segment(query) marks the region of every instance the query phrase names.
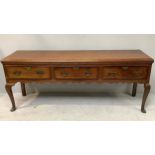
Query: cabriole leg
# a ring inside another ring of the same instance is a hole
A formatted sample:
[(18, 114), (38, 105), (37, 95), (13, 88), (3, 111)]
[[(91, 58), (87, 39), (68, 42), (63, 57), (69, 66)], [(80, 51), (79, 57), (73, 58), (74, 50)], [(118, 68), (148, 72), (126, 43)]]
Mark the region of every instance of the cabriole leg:
[(151, 87), (150, 84), (146, 83), (148, 84), (144, 84), (144, 91), (142, 103), (141, 108), (141, 112), (146, 113), (145, 106), (146, 100), (150, 91)]
[(26, 91), (25, 84), (23, 83), (21, 83), (21, 88), (23, 97), (24, 96), (26, 96)]
[(137, 88), (137, 83), (133, 83), (132, 96), (135, 97), (136, 96)]
[(12, 105), (12, 107), (10, 111), (12, 112), (16, 110), (16, 107), (14, 98), (12, 90), (12, 86), (14, 86), (14, 83), (7, 83), (5, 87), (8, 94), (10, 98)]

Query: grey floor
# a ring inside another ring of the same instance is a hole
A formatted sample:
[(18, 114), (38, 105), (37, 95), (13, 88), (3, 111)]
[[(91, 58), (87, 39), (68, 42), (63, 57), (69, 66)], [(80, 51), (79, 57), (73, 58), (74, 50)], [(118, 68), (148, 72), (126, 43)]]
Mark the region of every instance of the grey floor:
[(81, 94), (73, 93), (51, 93), (41, 94), (37, 93), (29, 94), (25, 97), (22, 97), (20, 93), (16, 93), (15, 98), (18, 109), (14, 112), (10, 112), (11, 103), (7, 94), (0, 95), (0, 120), (28, 120), (32, 121), (41, 120), (57, 120), (62, 121), (60, 120), (75, 121), (100, 121), (104, 120), (109, 121), (136, 121), (155, 120), (155, 94), (150, 93), (146, 107), (148, 113), (144, 114), (140, 112), (140, 107), (142, 98), (142, 94), (137, 94), (137, 96), (133, 98), (130, 94), (116, 93), (85, 93)]

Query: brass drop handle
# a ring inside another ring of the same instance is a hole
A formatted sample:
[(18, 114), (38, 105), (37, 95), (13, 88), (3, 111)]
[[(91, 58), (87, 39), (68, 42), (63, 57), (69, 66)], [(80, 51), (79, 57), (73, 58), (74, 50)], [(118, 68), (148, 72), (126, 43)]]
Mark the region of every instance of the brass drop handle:
[(66, 72), (65, 72), (61, 72), (61, 75), (65, 77), (66, 77), (70, 74)]
[(40, 70), (39, 70), (35, 72), (39, 75), (43, 75), (44, 73), (44, 71)]
[(122, 67), (123, 70), (128, 70), (129, 67)]
[(31, 67), (25, 67), (26, 70), (29, 71), (33, 68)]
[(140, 70), (134, 70), (133, 73), (136, 74), (142, 74), (144, 73)]
[(117, 76), (119, 74), (117, 73), (113, 72), (115, 73), (108, 73), (108, 76)]
[(79, 70), (81, 68), (79, 66), (75, 66), (74, 65), (73, 70)]
[(21, 71), (14, 71), (13, 74), (17, 76), (20, 76), (21, 75)]
[(87, 77), (91, 75), (92, 74), (90, 70), (88, 68), (85, 73), (85, 77), (86, 75)]
[(89, 72), (85, 72), (85, 76), (87, 76), (87, 77), (91, 75), (93, 73)]

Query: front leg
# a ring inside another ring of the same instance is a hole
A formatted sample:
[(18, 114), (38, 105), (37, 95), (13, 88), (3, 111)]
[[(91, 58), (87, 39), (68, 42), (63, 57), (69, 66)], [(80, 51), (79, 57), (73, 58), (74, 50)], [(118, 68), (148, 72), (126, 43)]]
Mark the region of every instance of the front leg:
[(150, 91), (151, 87), (149, 83), (145, 84), (144, 85), (144, 91), (142, 103), (141, 108), (141, 112), (146, 113), (145, 106), (146, 100)]
[(21, 83), (21, 88), (23, 97), (24, 96), (26, 96), (26, 92), (25, 83)]
[(16, 110), (16, 107), (14, 98), (12, 90), (12, 86), (14, 86), (14, 83), (7, 83), (5, 86), (7, 92), (10, 98), (12, 105), (12, 107), (10, 111), (12, 112)]
[(137, 83), (133, 83), (132, 96), (135, 97), (136, 96), (137, 88)]

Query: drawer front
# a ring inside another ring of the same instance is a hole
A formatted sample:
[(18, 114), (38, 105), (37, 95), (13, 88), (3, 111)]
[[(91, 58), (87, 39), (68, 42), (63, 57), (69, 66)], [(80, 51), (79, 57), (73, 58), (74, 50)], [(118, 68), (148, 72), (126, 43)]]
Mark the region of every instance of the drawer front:
[(147, 67), (104, 67), (102, 73), (102, 78), (105, 79), (122, 79), (127, 80), (138, 79), (143, 80), (141, 79), (146, 79), (147, 77), (148, 70), (147, 72)]
[(98, 75), (98, 69), (94, 67), (56, 67), (54, 70), (55, 78), (58, 79), (78, 79), (76, 80), (81, 79), (97, 79)]
[(40, 66), (36, 67), (26, 66), (25, 68), (24, 66), (22, 67), (10, 66), (6, 68), (7, 73), (8, 77), (8, 78), (13, 79), (49, 79), (50, 77), (50, 68), (46, 67), (38, 67)]

